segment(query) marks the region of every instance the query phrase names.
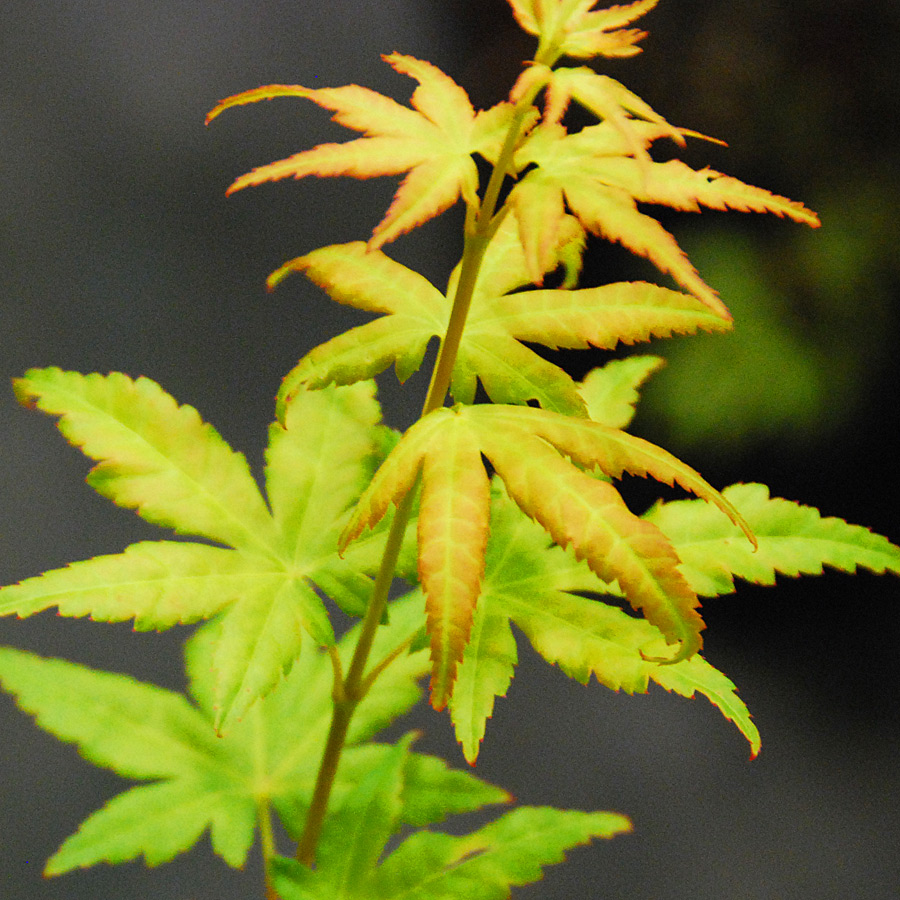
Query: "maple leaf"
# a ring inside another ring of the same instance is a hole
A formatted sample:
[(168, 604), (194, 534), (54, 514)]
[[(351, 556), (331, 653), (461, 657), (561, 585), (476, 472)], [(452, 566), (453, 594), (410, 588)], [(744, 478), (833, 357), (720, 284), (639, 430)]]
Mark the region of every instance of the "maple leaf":
[(515, 18), (524, 30), (539, 37), (538, 58), (548, 57), (553, 61), (563, 55), (578, 58), (632, 56), (640, 52), (637, 42), (646, 36), (646, 32), (625, 27), (655, 7), (659, 0), (642, 0), (624, 5), (616, 5), (603, 10), (593, 10), (598, 0), (509, 0)]
[(359, 85), (314, 89), (296, 85), (269, 85), (238, 94), (221, 101), (207, 116), (207, 123), (229, 107), (285, 96), (302, 97), (335, 112), (334, 121), (365, 134), (361, 138), (342, 144), (326, 143), (257, 169), (237, 179), (228, 190), (229, 194), (249, 186), (290, 177), (350, 175), (359, 178), (409, 173), (398, 189), (384, 219), (375, 228), (368, 247), (374, 250), (449, 208), (461, 196), (470, 207), (478, 209), (478, 175), (473, 153), (495, 162), (514, 110), (511, 104), (503, 103), (476, 113), (463, 89), (433, 64), (409, 56), (395, 53), (383, 57), (394, 69), (420, 82), (412, 96), (412, 110), (387, 97)]
[(536, 651), (550, 663), (559, 665), (564, 673), (586, 685), (592, 675), (606, 688), (645, 693), (651, 681), (688, 698), (700, 691), (735, 724), (749, 741), (753, 757), (760, 751), (759, 734), (731, 681), (698, 654), (670, 666), (659, 666), (646, 658), (659, 653), (665, 643), (660, 631), (648, 622), (628, 615), (616, 607), (572, 592), (602, 593), (609, 589), (571, 552), (552, 544), (544, 530), (520, 512), (495, 477), (493, 487), (490, 538), (486, 552), (485, 573), (470, 636), (460, 664), (448, 708), (466, 759), (474, 765), (496, 697), (506, 695), (518, 657), (511, 622), (523, 631)]
[[(439, 709), (445, 705), (471, 629), (480, 586), (484, 540), (490, 516), (481, 454), (489, 461), (520, 508), (541, 524), (560, 546), (570, 546), (604, 582), (619, 582), (631, 604), (659, 628), (669, 642), (682, 644), (671, 663), (689, 657), (700, 648), (703, 622), (696, 610), (699, 601), (678, 568), (678, 556), (660, 530), (630, 512), (616, 489), (607, 481), (596, 478), (578, 466), (616, 478), (627, 472), (677, 484), (718, 506), (753, 539), (752, 533), (733, 507), (696, 472), (659, 447), (604, 424), (528, 407), (479, 405), (434, 410), (412, 426), (386, 458), (362, 496), (340, 539), (342, 548), (382, 519), (391, 503), (398, 504), (423, 474), (418, 522), (420, 578), (427, 597), (429, 618), (439, 629), (431, 633), (432, 665), (432, 704)], [(451, 504), (445, 498), (449, 483), (441, 467), (448, 447), (455, 449), (451, 455), (457, 495)]]
[(633, 156), (643, 162), (650, 162), (645, 139), (631, 125), (635, 116), (660, 127), (660, 135), (669, 137), (681, 146), (685, 146), (685, 132), (672, 126), (636, 94), (614, 79), (597, 73), (587, 67), (564, 67), (553, 69), (545, 64), (537, 63), (525, 69), (512, 89), (511, 99), (517, 100), (532, 92), (546, 88), (543, 123), (547, 125), (559, 123), (573, 98), (599, 118), (607, 121), (622, 136)]
[[(162, 864), (193, 846), (208, 828), (214, 851), (233, 867), (243, 867), (252, 844), (258, 817), (274, 807), (292, 837), (301, 832), (330, 722), (333, 673), (327, 654), (315, 650), (303, 655), (286, 678), (254, 708), (254, 713), (223, 737), (217, 737), (212, 726), (215, 710), (212, 667), (221, 621), (202, 627), (185, 648), (192, 701), (184, 696), (128, 677), (0, 647), (0, 681), (42, 728), (73, 744), (89, 761), (145, 783), (122, 792), (89, 817), (47, 862), (46, 874), (54, 875), (103, 862), (120, 863), (143, 856), (148, 865)], [(339, 802), (356, 795), (363, 774), (395, 756), (394, 747), (371, 742), (372, 736), (420, 700), (419, 680), (428, 667), (427, 655), (421, 651), (396, 658), (380, 675), (358, 707), (337, 776), (334, 797)], [(507, 793), (466, 773), (448, 769), (442, 760), (422, 754), (406, 754), (403, 785), (394, 815), (398, 824), (421, 826), (509, 799)], [(375, 652), (382, 656), (417, 632), (422, 614), (422, 596), (417, 591), (391, 605), (391, 620), (376, 636)], [(348, 664), (358, 633), (357, 627), (337, 644), (339, 656)]]
[[(542, 358), (522, 342), (540, 343), (555, 349), (614, 348), (619, 342), (630, 343), (678, 333), (725, 330), (731, 326), (691, 296), (647, 283), (622, 283), (582, 289), (516, 290), (530, 284), (532, 279), (514, 220), (507, 218), (494, 236), (483, 258), (451, 381), (451, 393), (458, 402), (473, 403), (478, 379), (494, 402), (525, 404), (535, 399), (543, 408), (583, 417), (586, 411), (575, 382), (560, 368)], [(445, 335), (460, 267), (452, 273), (445, 296), (423, 277), (378, 251), (368, 251), (362, 241), (322, 248), (285, 264), (269, 277), (272, 287), (293, 271), (302, 272), (336, 301), (384, 316), (336, 337), (310, 351), (285, 378), (278, 397), (283, 400), (304, 385), (344, 384), (376, 375), (393, 362), (401, 382), (419, 367), (429, 340)], [(549, 269), (566, 264), (568, 246), (580, 246), (581, 230), (570, 216), (561, 223), (567, 232), (545, 264)]]
[(138, 630), (163, 629), (222, 613), (222, 628), (216, 652), (218, 727), (229, 727), (292, 666), (307, 633), (319, 645), (333, 644), (334, 634), (318, 589), (324, 590), (349, 613), (362, 614), (372, 586), (365, 572), (377, 569), (379, 539), (343, 560), (337, 556), (337, 538), (357, 497), (370, 478), (381, 450), (380, 411), (371, 382), (316, 392), (296, 392), (283, 410), (283, 422), (271, 425), (265, 472), (271, 514), (244, 460), (189, 406), (181, 406), (154, 381), (122, 375), (82, 375), (53, 368), (31, 371), (15, 383), (19, 398), (55, 415), (66, 438), (98, 462), (87, 479), (103, 495), (154, 523), (228, 546), (179, 541), (142, 541), (115, 555), (100, 556), (0, 589), (0, 614), (27, 616), (55, 606), (61, 614), (110, 621), (133, 620)]
[(387, 842), (400, 831), (403, 794), (406, 788), (408, 747), (411, 740), (408, 736), (371, 769), (328, 819), (322, 833), (315, 870), (284, 857), (274, 861), (275, 885), (283, 900), (330, 900), (339, 896), (348, 900), (399, 900), (413, 896), (422, 900), (503, 900), (509, 896), (509, 887), (539, 880), (544, 866), (564, 860), (564, 850), (597, 837), (609, 838), (632, 829), (625, 816), (604, 812), (593, 813), (537, 807), (520, 807), (472, 833), (456, 836), (430, 830), (417, 831), (386, 854)]
[(801, 204), (708, 169), (696, 171), (676, 159), (662, 164), (634, 157), (633, 140), (639, 136), (645, 147), (669, 132), (669, 125), (631, 120), (626, 133), (607, 121), (569, 135), (560, 123), (542, 124), (531, 132), (516, 153), (515, 161), (518, 172), (534, 165), (514, 187), (508, 200), (520, 225), (521, 238), (532, 276), (536, 281), (548, 267), (548, 257), (560, 240), (559, 230), (567, 206), (589, 232), (620, 243), (633, 252), (647, 258), (722, 317), (731, 317), (716, 293), (704, 283), (673, 237), (655, 219), (639, 211), (637, 202), (664, 204), (682, 210), (697, 211), (702, 207), (774, 213), (816, 227), (820, 220)]
[(824, 565), (851, 574), (860, 566), (880, 575), (887, 571), (900, 575), (900, 548), (884, 537), (835, 517), (822, 517), (818, 510), (781, 498), (772, 498), (765, 484), (733, 484), (722, 492), (751, 526), (758, 540), (757, 552), (747, 552), (731, 522), (716, 512), (689, 500), (658, 503), (643, 516), (667, 534), (678, 550), (684, 575), (701, 596), (733, 593), (735, 577), (762, 585), (775, 585), (776, 573), (794, 577), (804, 574), (821, 575)]

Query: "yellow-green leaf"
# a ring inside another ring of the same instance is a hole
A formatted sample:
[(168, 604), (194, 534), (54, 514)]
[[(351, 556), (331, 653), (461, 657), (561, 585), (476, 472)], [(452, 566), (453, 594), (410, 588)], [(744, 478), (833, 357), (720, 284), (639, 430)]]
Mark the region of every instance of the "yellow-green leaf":
[(645, 523), (628, 510), (617, 490), (608, 483), (591, 477), (568, 463), (548, 444), (525, 431), (511, 428), (499, 438), (482, 432), (482, 449), (519, 507), (543, 526), (561, 547), (571, 546), (578, 558), (586, 560), (593, 571), (606, 582), (618, 581), (632, 605), (663, 632), (668, 642), (682, 644), (670, 663), (692, 656), (702, 645), (700, 634), (705, 625), (695, 608), (699, 605), (696, 595), (678, 570), (678, 558), (670, 543), (656, 527), (646, 528)]
[(383, 57), (395, 70), (419, 81), (411, 99), (412, 110), (379, 93), (356, 85), (315, 89), (294, 85), (270, 85), (223, 99), (209, 115), (208, 120), (230, 107), (281, 96), (303, 97), (335, 113), (334, 120), (346, 127), (363, 132), (364, 137), (342, 144), (323, 144), (274, 163), (257, 168), (233, 182), (228, 193), (250, 186), (289, 177), (350, 175), (359, 178), (409, 173), (396, 193), (386, 216), (374, 230), (369, 247), (374, 250), (450, 207), (461, 195), (470, 206), (477, 206), (478, 173), (472, 154), (493, 155), (498, 149), (498, 135), (504, 131), (512, 112), (511, 104), (501, 104), (486, 113), (476, 113), (463, 89), (433, 64), (397, 52)]
[(591, 370), (580, 383), (579, 390), (587, 406), (589, 418), (612, 428), (625, 429), (630, 425), (635, 412), (635, 406), (639, 398), (638, 389), (648, 377), (663, 366), (665, 362), (664, 358), (653, 356), (632, 356), (611, 361), (604, 366)]
[(456, 734), (467, 760), (474, 764), (496, 696), (506, 696), (518, 656), (510, 623), (517, 625), (547, 662), (559, 666), (564, 673), (586, 685), (592, 676), (605, 687), (630, 693), (648, 691), (651, 681), (687, 697), (701, 692), (737, 726), (750, 743), (753, 756), (759, 751), (759, 734), (732, 683), (698, 654), (671, 666), (661, 666), (645, 658), (662, 652), (666, 644), (658, 629), (612, 605), (571, 592), (604, 592), (604, 584), (572, 553), (552, 544), (546, 532), (517, 509), (495, 479), (491, 518), (492, 530), (486, 554), (485, 574), (471, 636), (460, 667), (449, 706)]
[(736, 484), (724, 489), (723, 495), (741, 514), (757, 535), (758, 551), (749, 547), (732, 523), (715, 509), (691, 500), (659, 503), (644, 516), (665, 532), (678, 550), (685, 575), (701, 596), (712, 596), (734, 592), (734, 577), (764, 585), (774, 585), (778, 573), (794, 578), (803, 574), (821, 575), (824, 565), (852, 574), (859, 566), (881, 575), (887, 571), (900, 575), (900, 549), (886, 538), (862, 526), (850, 524), (836, 517), (823, 517), (816, 509), (783, 499), (770, 497), (768, 488), (761, 484)]
[(135, 380), (121, 373), (84, 375), (55, 368), (33, 369), (14, 382), (18, 399), (59, 418), (58, 427), (67, 440), (97, 462), (88, 479), (93, 488), (117, 504), (132, 509), (152, 523), (175, 529), (178, 533), (197, 535), (262, 555), (274, 555), (277, 544), (273, 522), (243, 455), (230, 449), (213, 426), (202, 421), (195, 408), (179, 404), (155, 382), (143, 376)]

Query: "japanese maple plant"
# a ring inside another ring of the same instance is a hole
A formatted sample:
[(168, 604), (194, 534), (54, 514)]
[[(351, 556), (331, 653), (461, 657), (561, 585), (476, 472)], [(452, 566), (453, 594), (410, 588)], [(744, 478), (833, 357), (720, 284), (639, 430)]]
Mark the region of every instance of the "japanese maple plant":
[[(139, 781), (89, 817), (46, 863), (46, 874), (142, 858), (152, 867), (188, 850), (208, 831), (213, 850), (230, 866), (242, 867), (255, 843), (263, 857), (266, 898), (450, 899), (505, 897), (578, 844), (628, 831), (632, 824), (621, 813), (519, 806), (464, 836), (434, 828), (448, 816), (511, 801), (504, 790), (415, 749), (415, 731), (389, 743), (377, 735), (420, 701), (426, 674), (431, 705), (447, 710), (465, 760), (474, 765), (497, 697), (506, 694), (517, 662), (513, 623), (539, 654), (571, 678), (630, 693), (647, 691), (651, 682), (689, 698), (703, 693), (759, 752), (759, 732), (730, 680), (702, 656), (700, 598), (730, 593), (736, 578), (772, 585), (777, 574), (819, 574), (823, 566), (900, 573), (900, 548), (866, 529), (771, 495), (762, 484), (736, 484), (719, 491), (686, 463), (628, 431), (640, 386), (662, 363), (656, 356), (624, 355), (576, 380), (528, 347), (588, 349), (733, 328), (728, 309), (645, 205), (769, 212), (816, 228), (818, 217), (803, 205), (706, 168), (652, 158), (655, 143), (712, 139), (669, 123), (626, 87), (583, 62), (635, 55), (645, 32), (632, 27), (658, 0), (595, 9), (594, 0), (509, 0), (517, 24), (537, 39), (537, 50), (502, 103), (476, 112), (462, 88), (429, 62), (393, 52), (385, 63), (417, 82), (409, 107), (358, 85), (329, 88), (271, 84), (222, 100), (209, 115), (277, 96), (310, 100), (361, 137), (313, 147), (239, 177), (231, 192), (284, 177), (405, 175), (385, 216), (367, 239), (310, 250), (271, 273), (269, 288), (300, 272), (335, 300), (376, 316), (306, 353), (283, 381), (267, 439), (263, 494), (245, 462), (200, 415), (148, 379), (34, 368), (14, 383), (18, 399), (56, 417), (63, 436), (96, 462), (87, 479), (101, 495), (186, 539), (136, 542), (122, 552), (77, 562), (0, 590), (0, 613), (25, 617), (48, 609), (153, 631), (203, 621), (186, 643), (187, 697), (122, 676), (12, 649), (0, 649), (0, 681), (37, 723), (99, 765)], [(459, 262), (441, 288), (388, 255), (387, 245), (460, 201), (466, 206)], [(650, 261), (680, 289), (640, 281), (577, 287), (588, 234), (614, 241)], [(402, 434), (383, 423), (373, 378), (393, 364), (400, 382), (419, 369), (432, 338), (439, 346), (421, 416)], [(648, 477), (692, 494), (633, 513), (615, 486), (622, 473)], [(337, 637), (331, 617), (335, 607), (359, 622)], [(591, 124), (566, 128), (573, 104)]]

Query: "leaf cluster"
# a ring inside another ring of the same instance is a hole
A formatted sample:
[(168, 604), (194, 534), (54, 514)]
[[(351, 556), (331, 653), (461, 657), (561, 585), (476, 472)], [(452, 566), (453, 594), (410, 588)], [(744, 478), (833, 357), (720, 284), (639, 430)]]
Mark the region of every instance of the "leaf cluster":
[[(702, 657), (700, 598), (731, 593), (736, 578), (764, 584), (828, 567), (900, 573), (900, 549), (878, 535), (742, 483), (720, 491), (669, 452), (628, 432), (641, 385), (663, 361), (633, 354), (575, 380), (532, 348), (611, 349), (655, 338), (729, 330), (731, 314), (645, 205), (768, 212), (816, 227), (819, 219), (802, 205), (717, 172), (652, 158), (654, 143), (704, 137), (670, 124), (622, 84), (578, 62), (636, 54), (643, 32), (629, 26), (657, 4), (644, 0), (597, 11), (594, 0), (509, 0), (515, 18), (539, 45), (505, 101), (476, 111), (461, 86), (430, 63), (394, 52), (384, 60), (417, 83), (408, 107), (356, 84), (332, 89), (273, 84), (227, 98), (209, 113), (282, 96), (311, 100), (360, 137), (310, 148), (239, 177), (229, 191), (290, 177), (406, 175), (369, 240), (316, 248), (273, 271), (268, 286), (300, 272), (337, 302), (374, 314), (372, 320), (308, 351), (283, 381), (269, 432), (261, 490), (247, 464), (210, 424), (148, 379), (34, 368), (15, 383), (18, 399), (58, 418), (62, 434), (95, 462), (87, 482), (102, 495), (180, 538), (143, 542), (0, 589), (0, 614), (27, 616), (48, 610), (155, 630), (207, 621), (187, 643), (188, 697), (56, 660), (0, 649), (0, 681), (39, 722), (94, 762), (141, 781), (89, 818), (48, 863), (51, 875), (103, 861), (165, 862), (209, 832), (213, 848), (230, 865), (241, 866), (258, 832), (273, 897), (505, 898), (510, 887), (534, 880), (570, 846), (629, 828), (617, 814), (521, 808), (462, 838), (429, 829), (446, 816), (508, 799), (502, 791), (412, 750), (413, 734), (389, 746), (374, 736), (419, 700), (419, 680), (429, 673), (431, 703), (448, 711), (466, 759), (474, 764), (497, 697), (506, 695), (517, 663), (516, 628), (542, 657), (572, 678), (634, 693), (656, 684), (685, 697), (704, 694), (759, 752), (760, 735), (732, 682)], [(442, 289), (389, 256), (383, 247), (461, 200), (467, 208), (462, 256)], [(373, 379), (393, 364), (401, 382), (418, 370), (433, 338), (440, 349), (421, 418), (401, 435), (384, 423)], [(647, 258), (681, 289), (641, 281), (577, 287), (588, 235), (601, 236)], [(635, 513), (615, 485), (624, 474), (648, 477), (695, 495)], [(272, 812), (302, 846), (319, 814), (316, 863), (277, 857)], [(597, 121), (570, 132), (564, 114), (575, 102)], [(339, 639), (331, 622), (334, 607), (362, 621)], [(411, 594), (384, 605), (393, 576), (407, 580)]]

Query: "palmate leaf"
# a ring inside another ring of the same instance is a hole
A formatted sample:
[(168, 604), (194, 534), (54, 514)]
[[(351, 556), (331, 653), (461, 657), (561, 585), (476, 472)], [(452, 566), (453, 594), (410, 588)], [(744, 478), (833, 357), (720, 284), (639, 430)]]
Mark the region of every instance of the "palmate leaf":
[[(447, 702), (455, 671), (469, 639), (479, 588), (482, 557), (477, 554), (491, 514), (485, 501), (482, 453), (489, 460), (518, 506), (545, 529), (559, 546), (570, 546), (604, 582), (618, 582), (631, 604), (662, 632), (668, 642), (682, 645), (669, 664), (689, 657), (700, 648), (703, 622), (696, 610), (698, 598), (678, 568), (679, 558), (660, 529), (630, 512), (615, 487), (578, 467), (597, 469), (613, 479), (627, 472), (679, 485), (718, 506), (753, 540), (752, 533), (737, 511), (696, 472), (657, 446), (598, 422), (572, 418), (539, 409), (499, 405), (478, 405), (433, 411), (410, 428), (389, 455), (362, 496), (339, 542), (342, 548), (382, 519), (391, 503), (398, 504), (422, 474), (422, 499), (418, 520), (419, 568), (434, 623), (453, 623), (432, 633), (432, 704), (439, 709)], [(443, 468), (448, 447), (461, 449), (451, 454), (455, 483), (453, 503), (446, 502), (447, 481)], [(430, 550), (433, 541), (440, 553)], [(476, 471), (462, 472), (463, 465)]]
[(59, 427), (66, 439), (98, 462), (88, 477), (88, 484), (120, 506), (134, 509), (149, 522), (172, 528), (178, 533), (200, 536), (262, 555), (271, 555), (274, 542), (274, 525), (243, 455), (232, 451), (213, 427), (203, 422), (194, 407), (180, 405), (155, 382), (144, 377), (134, 380), (121, 373), (84, 375), (55, 368), (33, 369), (13, 382), (18, 400), (59, 418)]
[(578, 591), (601, 592), (606, 588), (574, 554), (552, 544), (544, 531), (516, 508), (495, 478), (491, 516), (491, 538), (487, 547), (485, 575), (469, 642), (465, 648), (449, 706), (456, 733), (468, 761), (474, 764), (496, 696), (505, 696), (514, 674), (517, 652), (511, 622), (524, 632), (536, 651), (570, 677), (586, 684), (592, 675), (608, 689), (646, 693), (651, 681), (688, 698), (701, 692), (738, 727), (750, 743), (753, 756), (759, 751), (759, 734), (732, 683), (699, 655), (665, 667), (647, 660), (662, 650), (665, 643), (659, 630), (646, 621), (629, 616), (617, 607), (572, 593)]
[[(625, 615), (619, 608), (575, 595), (571, 591), (601, 593), (607, 589), (585, 565), (549, 542), (542, 530), (518, 513), (503, 491), (495, 486), (491, 516), (492, 531), (486, 554), (485, 573), (469, 642), (464, 651), (449, 707), (466, 758), (474, 762), (497, 696), (505, 696), (518, 658), (510, 620), (525, 633), (537, 651), (571, 677), (586, 683), (592, 673), (599, 682), (615, 690), (645, 691), (649, 680), (684, 696), (703, 693), (743, 732), (756, 756), (760, 737), (732, 683), (699, 655), (671, 666), (652, 665), (646, 658), (663, 647), (661, 636), (651, 624)], [(721, 492), (754, 531), (759, 546), (755, 551), (737, 526), (716, 508), (698, 499), (659, 503), (643, 516), (665, 533), (681, 561), (679, 567), (694, 590), (703, 597), (734, 592), (735, 577), (765, 585), (774, 585), (777, 575), (821, 574), (825, 565), (852, 574), (859, 566), (876, 573), (900, 573), (900, 548), (866, 528), (835, 518), (822, 518), (816, 509), (771, 496), (762, 484), (736, 484)]]
[(818, 510), (783, 499), (770, 497), (768, 488), (761, 484), (736, 484), (724, 489), (723, 494), (740, 512), (753, 529), (758, 541), (758, 551), (751, 552), (729, 521), (716, 511), (690, 501), (660, 502), (643, 516), (665, 532), (678, 550), (684, 575), (701, 596), (712, 596), (734, 592), (734, 577), (763, 585), (774, 585), (777, 573), (793, 577), (806, 574), (820, 575), (825, 565), (851, 574), (861, 567), (878, 574), (889, 572), (900, 575), (900, 547), (862, 526), (849, 524), (838, 518), (821, 516)]
[[(731, 325), (691, 296), (647, 283), (622, 283), (578, 290), (516, 290), (532, 282), (515, 221), (509, 217), (500, 227), (485, 253), (452, 376), (451, 391), (457, 402), (472, 403), (479, 379), (493, 402), (525, 404), (534, 399), (544, 408), (568, 415), (584, 416), (586, 411), (576, 383), (562, 369), (544, 360), (522, 342), (540, 343), (553, 348), (605, 348), (680, 333), (726, 330)], [(269, 280), (275, 284), (291, 271), (301, 271), (336, 301), (387, 316), (357, 327), (311, 350), (284, 380), (279, 396), (281, 402), (302, 385), (344, 384), (379, 373), (393, 362), (402, 381), (420, 366), (428, 341), (445, 334), (460, 267), (452, 273), (446, 297), (419, 275), (379, 251), (368, 252), (362, 242), (325, 247), (285, 264)], [(562, 219), (563, 235), (546, 261), (548, 269), (565, 263), (569, 247), (580, 248), (582, 233), (572, 217)]]
[[(534, 166), (514, 187), (509, 200), (519, 221), (522, 240), (533, 273), (547, 267), (542, 255), (558, 241), (557, 233), (566, 205), (588, 231), (620, 243), (636, 254), (643, 255), (723, 318), (729, 313), (714, 291), (705, 284), (671, 235), (656, 220), (638, 210), (637, 202), (658, 203), (693, 212), (702, 207), (774, 213), (816, 227), (820, 223), (816, 215), (802, 205), (708, 169), (695, 171), (679, 161), (658, 163), (634, 156), (634, 142), (639, 138), (645, 148), (660, 137), (669, 136), (671, 126), (632, 120), (625, 134), (609, 120), (569, 135), (558, 122), (536, 127), (515, 154), (517, 171)], [(533, 209), (543, 210), (539, 219)]]
[[(213, 686), (210, 673), (220, 622), (203, 627), (186, 647), (194, 705), (183, 696), (127, 677), (0, 647), (0, 681), (41, 727), (73, 745), (89, 760), (131, 778), (152, 782), (122, 792), (89, 818), (47, 863), (47, 874), (55, 875), (101, 862), (122, 862), (143, 856), (150, 866), (165, 862), (190, 848), (208, 828), (214, 850), (231, 866), (242, 867), (253, 841), (258, 816), (274, 805), (292, 835), (302, 828), (330, 720), (333, 673), (326, 654), (314, 651), (305, 654), (281, 684), (255, 707), (254, 713), (221, 738), (213, 730)], [(369, 742), (372, 735), (416, 703), (422, 694), (417, 683), (429, 666), (422, 651), (397, 658), (381, 675), (358, 708), (345, 757), (338, 772), (335, 795), (338, 802), (355, 794), (361, 775), (396, 753), (393, 747)], [(414, 753), (408, 757), (396, 821), (418, 827), (442, 820), (445, 816), (508, 800), (502, 791), (463, 772), (449, 770), (441, 759)], [(382, 656), (416, 632), (422, 617), (422, 599), (418, 592), (392, 604), (390, 624), (379, 630), (374, 651)], [(346, 664), (357, 636), (355, 631), (337, 645)]]
[(365, 135), (344, 144), (324, 144), (255, 170), (234, 181), (228, 193), (253, 185), (289, 177), (350, 175), (359, 178), (408, 173), (383, 220), (375, 227), (369, 246), (374, 250), (447, 209), (462, 196), (467, 204), (477, 209), (478, 175), (473, 153), (494, 162), (512, 115), (512, 104), (500, 103), (491, 109), (476, 113), (463, 89), (431, 63), (396, 53), (382, 57), (396, 70), (420, 82), (412, 97), (412, 110), (377, 92), (355, 85), (334, 88), (312, 89), (297, 85), (271, 85), (244, 92), (221, 101), (207, 116), (207, 123), (229, 107), (285, 96), (304, 97), (335, 113), (334, 120)]
[(275, 860), (275, 886), (283, 900), (398, 900), (415, 897), (419, 900), (496, 900), (509, 897), (509, 888), (540, 879), (544, 865), (563, 861), (565, 850), (596, 837), (609, 838), (631, 829), (626, 817), (613, 813), (589, 813), (538, 807), (521, 807), (468, 835), (455, 836), (433, 831), (420, 831), (405, 839), (391, 854), (383, 856), (388, 840), (400, 830), (402, 801), (408, 779), (409, 736), (384, 755), (379, 765), (372, 768), (327, 821), (321, 838), (315, 871), (288, 858)]
[(646, 32), (624, 28), (656, 6), (658, 0), (644, 0), (594, 11), (596, 0), (509, 0), (516, 20), (524, 30), (539, 37), (541, 50), (555, 51), (554, 56), (569, 56), (574, 58), (609, 57), (627, 57), (641, 52), (636, 43), (645, 36)]
[(379, 411), (372, 384), (295, 394), (282, 410), (282, 422), (271, 426), (266, 478), (271, 514), (241, 454), (235, 453), (192, 407), (180, 405), (149, 378), (133, 380), (124, 375), (87, 375), (48, 369), (33, 370), (15, 384), (20, 398), (58, 416), (63, 434), (98, 462), (87, 480), (117, 504), (132, 508), (148, 521), (230, 545), (229, 549), (193, 542), (143, 541), (116, 555), (97, 557), (0, 589), (0, 613), (27, 616), (55, 606), (62, 614), (112, 622), (133, 619), (138, 629), (162, 629), (224, 613), (215, 655), (217, 726), (227, 728), (278, 681), (298, 656), (305, 632), (318, 644), (333, 644), (334, 635), (317, 586), (329, 591), (351, 614), (363, 611), (371, 580), (364, 574), (378, 564), (372, 543), (350, 560), (339, 559), (336, 539), (354, 502), (374, 470), (380, 450)]
[(559, 123), (573, 99), (596, 116), (612, 125), (624, 139), (635, 159), (649, 162), (645, 139), (631, 128), (634, 116), (662, 127), (660, 132), (684, 147), (685, 141), (683, 132), (672, 126), (636, 94), (614, 79), (599, 74), (587, 67), (563, 67), (555, 69), (543, 64), (537, 64), (524, 70), (510, 94), (514, 100), (532, 90), (545, 89), (545, 109), (543, 121), (546, 125)]

